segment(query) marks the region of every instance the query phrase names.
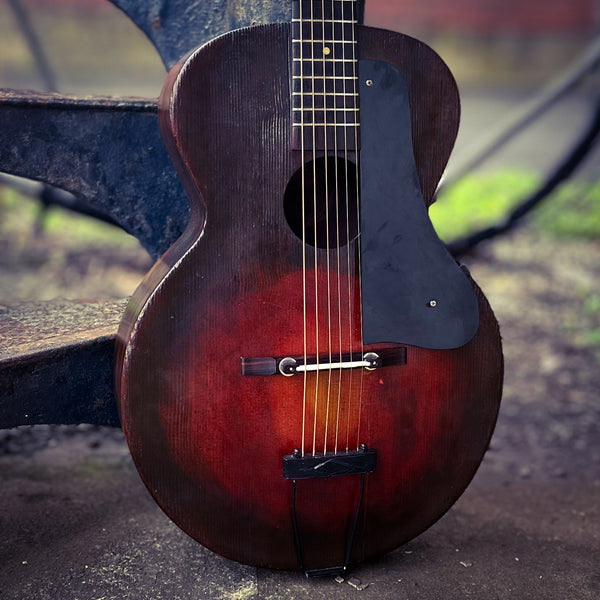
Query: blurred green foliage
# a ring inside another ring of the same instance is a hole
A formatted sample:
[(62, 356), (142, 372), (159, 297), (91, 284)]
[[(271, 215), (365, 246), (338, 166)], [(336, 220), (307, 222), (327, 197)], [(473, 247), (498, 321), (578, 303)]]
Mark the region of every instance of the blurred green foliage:
[(60, 207), (52, 207), (45, 209), (37, 199), (26, 197), (10, 187), (0, 187), (0, 237), (15, 237), (30, 236), (32, 231), (42, 232), (47, 239), (60, 239), (65, 243), (71, 243), (91, 248), (101, 246), (138, 247), (138, 241), (119, 228), (109, 224)]
[[(441, 238), (447, 242), (473, 233), (491, 225), (502, 222), (510, 213), (517, 206), (541, 184), (540, 178), (531, 172), (512, 170), (467, 176), (441, 194), (439, 200), (430, 208), (430, 216)], [(528, 225), (542, 234), (558, 238), (565, 237), (579, 239), (600, 240), (600, 182), (573, 181), (565, 183), (538, 204), (523, 220), (520, 226)], [(573, 322), (563, 324), (573, 337), (575, 345), (596, 348), (600, 362), (600, 295), (595, 286), (577, 289), (578, 310), (574, 311)]]
[[(438, 233), (443, 240), (448, 242), (455, 238), (461, 237), (502, 221), (541, 183), (540, 177), (529, 171), (508, 170), (467, 176), (443, 192), (436, 203), (430, 209), (430, 216)], [(540, 231), (558, 236), (578, 237), (600, 239), (600, 182), (578, 182), (566, 182), (530, 212), (525, 221)]]
[[(540, 184), (539, 176), (531, 172), (510, 170), (487, 174), (467, 176), (441, 194), (438, 200), (430, 209), (430, 217), (440, 237), (447, 242), (500, 222), (526, 197)], [(25, 198), (13, 189), (0, 187), (0, 232), (27, 230), (37, 221), (47, 235), (68, 235), (76, 241), (87, 243), (127, 244), (136, 242), (117, 228), (60, 208), (54, 208), (44, 211), (36, 200)], [(545, 233), (560, 236), (600, 239), (600, 182), (574, 182), (565, 184), (538, 205), (526, 218), (526, 223)]]
[(505, 218), (520, 200), (534, 190), (539, 183), (539, 178), (532, 172), (506, 171), (482, 175), (472, 175), (466, 176), (442, 192), (430, 209), (430, 217), (438, 234), (444, 241), (449, 242), (456, 238), (465, 236), (497, 223)]
[[(45, 260), (49, 261), (58, 246), (62, 253), (66, 247), (85, 249), (92, 253), (101, 248), (113, 247), (120, 252), (136, 249), (139, 245), (133, 237), (116, 227), (60, 208), (43, 209), (37, 200), (25, 197), (9, 187), (0, 187), (0, 245), (8, 255), (17, 248), (28, 248), (37, 242), (46, 248)], [(505, 171), (468, 176), (444, 192), (430, 210), (432, 221), (443, 240), (450, 241), (502, 221), (526, 197), (540, 184), (539, 177), (530, 172)], [(567, 236), (571, 238), (600, 240), (600, 182), (571, 182), (562, 186), (533, 210), (521, 224), (535, 229), (544, 235), (555, 237)], [(572, 322), (564, 324), (573, 336), (577, 345), (600, 348), (600, 296), (596, 285), (576, 290), (579, 307)]]

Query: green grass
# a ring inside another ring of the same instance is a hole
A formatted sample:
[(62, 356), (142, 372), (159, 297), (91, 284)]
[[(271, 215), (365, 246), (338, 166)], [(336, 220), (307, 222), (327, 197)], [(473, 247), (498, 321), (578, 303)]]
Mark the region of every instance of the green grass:
[[(488, 226), (502, 222), (541, 182), (540, 178), (532, 172), (511, 170), (481, 175), (469, 175), (442, 193), (430, 210), (430, 216), (441, 238), (447, 241), (470, 234)], [(526, 218), (537, 230), (557, 236), (600, 239), (600, 182), (570, 182), (562, 185), (552, 194), (541, 202)]]
[[(444, 241), (449, 242), (503, 221), (541, 182), (538, 177), (529, 172), (507, 171), (484, 175), (473, 175), (466, 177), (443, 193), (430, 210), (430, 216), (440, 236)], [(520, 226), (526, 225), (541, 233), (556, 238), (589, 239), (600, 240), (600, 182), (566, 182), (552, 194), (541, 201), (523, 220)], [(600, 362), (600, 294), (597, 289), (578, 289), (578, 309), (574, 312), (577, 316), (572, 323), (565, 325), (577, 346), (595, 349)]]
[(58, 240), (62, 243), (86, 247), (112, 246), (121, 247), (135, 247), (139, 242), (119, 228), (95, 219), (58, 207), (52, 207), (44, 211), (38, 200), (24, 196), (17, 191), (8, 187), (1, 187), (0, 192), (0, 237), (29, 238), (39, 226), (47, 240)]
[(534, 223), (537, 228), (559, 236), (593, 239), (600, 239), (600, 182), (590, 183), (568, 183), (546, 200), (536, 213), (534, 219)]
[(582, 297), (583, 307), (578, 325), (579, 332), (577, 341), (581, 346), (595, 347), (600, 361), (600, 294), (591, 290), (585, 290), (580, 296)]

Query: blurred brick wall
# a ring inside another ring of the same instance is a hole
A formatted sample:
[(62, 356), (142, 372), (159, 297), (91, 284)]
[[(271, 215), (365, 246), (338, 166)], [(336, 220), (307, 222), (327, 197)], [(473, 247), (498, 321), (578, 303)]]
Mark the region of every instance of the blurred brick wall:
[(417, 27), (430, 30), (445, 30), (463, 32), (486, 33), (499, 32), (541, 34), (550, 33), (588, 33), (597, 31), (600, 23), (600, 0), (366, 0), (367, 21), (401, 29), (403, 23), (412, 28)]

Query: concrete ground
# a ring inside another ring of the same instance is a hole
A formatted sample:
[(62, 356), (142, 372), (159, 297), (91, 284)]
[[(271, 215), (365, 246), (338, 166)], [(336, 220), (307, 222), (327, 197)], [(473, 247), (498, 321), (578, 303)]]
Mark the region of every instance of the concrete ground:
[(469, 489), (446, 516), (419, 538), (374, 563), (358, 567), (340, 584), (331, 578), (307, 580), (303, 575), (256, 569), (233, 563), (208, 552), (181, 532), (158, 509), (141, 484), (131, 464), (125, 445), (118, 440), (103, 437), (99, 447), (94, 448), (98, 432), (79, 433), (31, 456), (2, 456), (2, 541), (0, 545), (0, 596), (4, 599), (78, 599), (82, 600), (211, 598), (259, 599), (326, 598), (455, 599), (470, 598), (567, 599), (595, 600), (600, 592), (599, 555), (600, 484), (596, 460), (596, 473), (566, 472), (532, 474), (540, 466), (525, 455), (520, 467), (500, 468), (502, 449), (493, 450)]
[(23, 450), (0, 457), (3, 498), (0, 513), (0, 597), (4, 599), (76, 599), (83, 600), (212, 598), (216, 599), (369, 598), (412, 599), (566, 599), (595, 600), (600, 594), (600, 447), (598, 407), (586, 406), (586, 400), (549, 399), (547, 411), (538, 401), (531, 404), (526, 387), (519, 397), (509, 378), (518, 367), (510, 355), (513, 333), (506, 338), (508, 365), (507, 397), (492, 446), (475, 480), (455, 506), (436, 525), (410, 543), (375, 562), (359, 566), (340, 582), (330, 578), (307, 580), (303, 575), (246, 567), (221, 558), (202, 548), (175, 527), (152, 501), (136, 474), (120, 433), (86, 427), (58, 429), (43, 449), (33, 448), (52, 432), (41, 426), (26, 434), (34, 439), (14, 441)]

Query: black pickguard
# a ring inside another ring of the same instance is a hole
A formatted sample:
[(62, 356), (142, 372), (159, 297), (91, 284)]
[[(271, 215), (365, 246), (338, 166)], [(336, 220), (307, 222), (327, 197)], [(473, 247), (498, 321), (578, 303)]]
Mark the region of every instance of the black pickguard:
[(477, 300), (467, 276), (447, 251), (432, 226), (421, 191), (413, 153), (409, 98), (406, 84), (400, 72), (388, 63), (376, 61), (359, 61), (361, 134), (360, 169), (362, 298), (364, 343), (389, 342), (407, 344), (434, 349), (446, 349), (460, 347), (469, 341), (477, 331), (479, 320)]

